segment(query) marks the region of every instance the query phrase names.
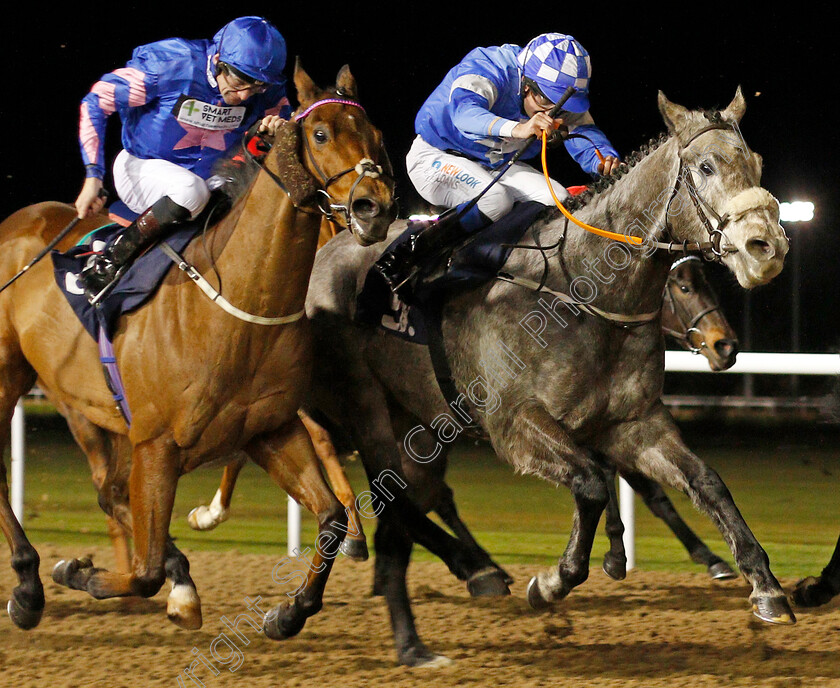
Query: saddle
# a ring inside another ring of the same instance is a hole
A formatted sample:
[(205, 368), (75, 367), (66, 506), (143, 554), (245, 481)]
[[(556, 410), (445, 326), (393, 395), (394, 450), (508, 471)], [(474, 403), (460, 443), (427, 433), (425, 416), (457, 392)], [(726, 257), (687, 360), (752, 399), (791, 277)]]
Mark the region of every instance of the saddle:
[[(446, 298), (461, 291), (477, 287), (490, 281), (502, 269), (512, 250), (512, 245), (518, 243), (527, 229), (547, 206), (535, 201), (515, 203), (512, 210), (498, 221), (480, 230), (465, 243), (451, 248), (421, 272), (413, 289), (412, 303), (406, 303), (390, 290), (378, 271), (373, 268), (369, 270), (356, 301), (356, 322), (377, 327), (393, 335), (415, 343), (427, 345), (429, 341), (429, 318), (434, 316)], [(408, 239), (414, 230), (411, 222), (406, 230), (389, 246), (387, 250)]]

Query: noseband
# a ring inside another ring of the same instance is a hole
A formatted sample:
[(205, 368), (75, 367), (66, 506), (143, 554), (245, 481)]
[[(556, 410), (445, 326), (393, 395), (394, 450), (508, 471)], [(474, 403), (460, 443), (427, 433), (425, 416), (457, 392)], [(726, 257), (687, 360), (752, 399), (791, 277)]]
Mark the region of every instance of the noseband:
[[(333, 220), (339, 211), (346, 227), (350, 229), (354, 219), (352, 208), (355, 194), (360, 183), (365, 177), (376, 178), (381, 176), (390, 180), (392, 176), (384, 171), (382, 167), (369, 158), (363, 158), (353, 166), (329, 177), (322, 171), (314, 157), (308, 138), (303, 136), (304, 147), (309, 161), (317, 174), (322, 187), (319, 191), (320, 196), (319, 211), (329, 220)], [(337, 203), (329, 192), (329, 188), (333, 183), (353, 172), (357, 173), (357, 177), (352, 186), (346, 203)], [(328, 98), (315, 102), (293, 118), (295, 122), (300, 122), (312, 113), (315, 109), (328, 104), (339, 104), (359, 108), (365, 114), (364, 108), (357, 101), (338, 98)]]

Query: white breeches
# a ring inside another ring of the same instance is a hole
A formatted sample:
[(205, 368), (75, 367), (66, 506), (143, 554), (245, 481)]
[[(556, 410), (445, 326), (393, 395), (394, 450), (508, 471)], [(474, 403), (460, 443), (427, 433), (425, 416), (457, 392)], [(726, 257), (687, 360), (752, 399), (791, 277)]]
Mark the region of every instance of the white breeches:
[(193, 218), (206, 206), (210, 196), (210, 191), (206, 181), (192, 172), (176, 164), (161, 159), (140, 159), (123, 150), (116, 157), (113, 168), (115, 186), (120, 199), (134, 212), (141, 213), (165, 196), (169, 197), (173, 202), (189, 210)]
[[(492, 170), (473, 160), (443, 151), (430, 145), (418, 136), (414, 141), (406, 159), (408, 175), (420, 195), (432, 205), (451, 208), (475, 198), (498, 175), (502, 168)], [(515, 162), (478, 202), (478, 209), (493, 222), (508, 213), (515, 201), (535, 200), (550, 206), (554, 203), (543, 173), (525, 163)], [(552, 186), (558, 199), (563, 200), (569, 195), (564, 187), (551, 179)]]

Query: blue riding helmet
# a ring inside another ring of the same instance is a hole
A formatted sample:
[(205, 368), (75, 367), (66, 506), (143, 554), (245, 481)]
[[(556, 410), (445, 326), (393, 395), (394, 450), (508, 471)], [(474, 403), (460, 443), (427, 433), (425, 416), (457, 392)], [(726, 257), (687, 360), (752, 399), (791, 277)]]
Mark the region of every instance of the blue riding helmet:
[(285, 81), (282, 71), (286, 61), (286, 47), (285, 40), (276, 27), (262, 17), (247, 16), (235, 19), (223, 27), (214, 37), (214, 41), (218, 47), (219, 60), (254, 80), (270, 84), (279, 84)]
[(574, 86), (577, 90), (562, 107), (569, 112), (583, 112), (589, 109), (589, 83), (591, 76), (591, 66), (589, 54), (572, 36), (558, 33), (547, 33), (534, 38), (521, 50), (518, 59), (524, 77), (534, 82), (543, 95), (553, 102), (557, 102), (569, 86)]

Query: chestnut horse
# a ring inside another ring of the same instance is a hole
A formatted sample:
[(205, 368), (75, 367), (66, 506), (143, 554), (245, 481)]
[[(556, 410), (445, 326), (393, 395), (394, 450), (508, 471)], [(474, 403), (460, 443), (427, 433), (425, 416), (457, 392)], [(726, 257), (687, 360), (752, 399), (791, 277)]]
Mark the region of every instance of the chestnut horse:
[[(307, 432), (297, 412), (309, 384), (312, 366), (312, 338), (308, 320), (301, 316), (323, 213), (338, 209), (359, 245), (381, 241), (396, 214), (393, 179), (381, 169), (387, 162), (380, 132), (372, 126), (357, 99), (355, 80), (347, 67), (341, 69), (334, 89), (321, 90), (297, 64), (294, 79), (300, 104), (294, 120), (280, 130), (288, 145), (274, 147), (256, 177), (211, 235), (208, 258), (200, 247), (190, 247), (184, 255), (202, 273), (224, 275), (225, 298), (244, 310), (270, 319), (262, 322), (245, 322), (223, 312), (178, 271), (171, 271), (151, 301), (122, 319), (113, 343), (133, 421), (128, 428), (105, 382), (95, 341), (87, 334), (58, 289), (49, 262), (40, 262), (0, 297), (0, 417), (4, 444), (8, 439), (15, 401), (38, 380), (54, 399), (107, 432), (126, 436), (131, 448), (130, 472), (127, 480), (135, 554), (131, 573), (117, 573), (94, 567), (89, 559), (59, 562), (52, 574), (55, 581), (98, 598), (155, 595), (169, 575), (175, 584), (167, 613), (176, 624), (193, 629), (201, 624), (200, 604), (183, 555), (173, 546), (168, 530), (178, 477), (202, 465), (241, 450), (319, 519), (319, 547), (305, 588), (290, 605), (278, 607), (264, 619), (265, 634), (276, 639), (293, 636), (319, 608), (333, 559), (326, 547), (340, 544), (348, 527), (345, 510), (325, 482)], [(11, 277), (74, 217), (73, 207), (57, 203), (43, 203), (20, 210), (0, 225), (0, 278)], [(20, 580), (7, 607), (11, 618), (20, 628), (32, 628), (40, 621), (44, 603), (38, 556), (10, 508), (4, 466), (0, 475), (0, 524), (12, 550), (12, 566)], [(307, 191), (293, 202), (286, 173)], [(75, 239), (94, 228), (98, 217), (80, 223)]]

